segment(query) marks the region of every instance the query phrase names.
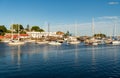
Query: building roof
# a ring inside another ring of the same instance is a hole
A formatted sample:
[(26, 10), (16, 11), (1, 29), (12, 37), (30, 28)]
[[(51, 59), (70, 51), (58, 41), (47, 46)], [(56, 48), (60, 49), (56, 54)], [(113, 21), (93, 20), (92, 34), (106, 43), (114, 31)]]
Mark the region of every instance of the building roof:
[[(11, 38), (13, 36), (10, 34), (6, 35), (5, 34), (5, 38)], [(25, 37), (30, 35), (26, 34), (20, 34), (20, 36), (21, 36)], [(18, 36), (19, 35), (15, 34), (14, 33), (13, 38), (18, 38)]]
[(4, 36), (0, 36), (0, 39), (4, 38)]

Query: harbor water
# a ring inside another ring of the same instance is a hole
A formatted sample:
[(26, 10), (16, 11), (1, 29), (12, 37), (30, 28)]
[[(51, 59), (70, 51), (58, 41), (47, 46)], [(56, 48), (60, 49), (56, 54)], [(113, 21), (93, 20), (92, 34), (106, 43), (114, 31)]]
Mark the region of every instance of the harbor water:
[(41, 45), (33, 43), (26, 43), (25, 45), (17, 46), (10, 46), (6, 43), (0, 43), (0, 78), (120, 78), (120, 46), (106, 45), (90, 46), (86, 46), (82, 44), (76, 45), (69, 45), (63, 44), (58, 46), (48, 45)]

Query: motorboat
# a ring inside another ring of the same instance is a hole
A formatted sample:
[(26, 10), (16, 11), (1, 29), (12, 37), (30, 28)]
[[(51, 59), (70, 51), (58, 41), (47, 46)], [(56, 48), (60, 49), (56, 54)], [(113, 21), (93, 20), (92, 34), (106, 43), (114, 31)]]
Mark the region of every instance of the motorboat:
[(60, 45), (62, 44), (56, 41), (51, 41), (53, 42), (49, 42), (48, 44), (53, 45)]
[(114, 41), (112, 41), (112, 45), (120, 45), (120, 41), (116, 40)]

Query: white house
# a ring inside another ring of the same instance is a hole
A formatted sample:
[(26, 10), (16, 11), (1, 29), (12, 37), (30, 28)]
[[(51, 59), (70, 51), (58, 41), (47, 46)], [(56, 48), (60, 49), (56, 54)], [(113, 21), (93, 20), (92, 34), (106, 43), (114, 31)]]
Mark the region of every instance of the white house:
[(57, 35), (56, 32), (36, 32), (32, 31), (34, 32), (27, 32), (27, 34), (33, 38), (42, 38), (44, 35), (44, 37), (51, 36), (58, 37), (62, 37), (62, 35)]

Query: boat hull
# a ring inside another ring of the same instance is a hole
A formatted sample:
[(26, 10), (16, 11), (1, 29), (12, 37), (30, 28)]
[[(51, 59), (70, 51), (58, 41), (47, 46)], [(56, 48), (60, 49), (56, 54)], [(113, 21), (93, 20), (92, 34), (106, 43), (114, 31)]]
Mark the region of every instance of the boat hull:
[(7, 44), (12, 45), (22, 45), (26, 43), (22, 42), (10, 42)]
[(54, 45), (61, 45), (61, 43), (57, 42), (50, 42), (47, 44)]

